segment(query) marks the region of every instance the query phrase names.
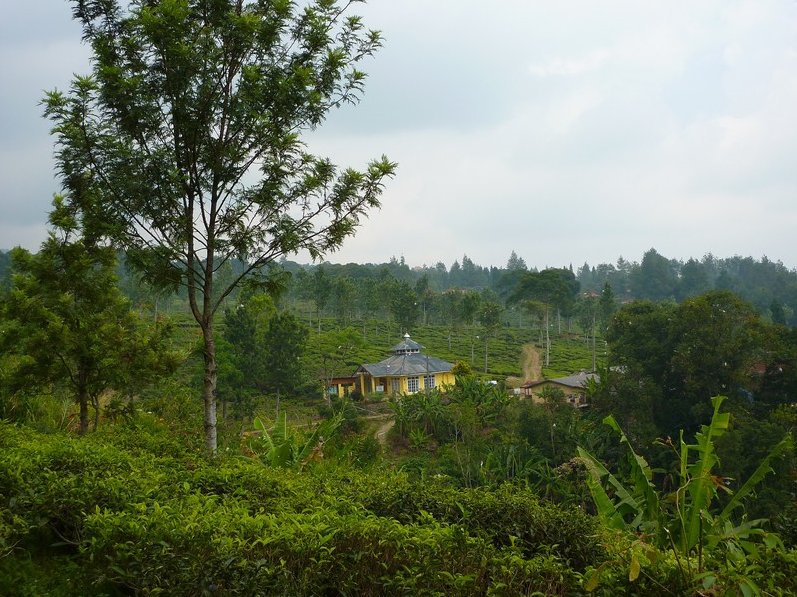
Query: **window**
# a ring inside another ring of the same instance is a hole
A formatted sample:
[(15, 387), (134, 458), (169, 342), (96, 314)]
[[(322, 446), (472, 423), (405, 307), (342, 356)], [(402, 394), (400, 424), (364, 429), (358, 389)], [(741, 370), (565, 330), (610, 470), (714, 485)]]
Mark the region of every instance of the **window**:
[(424, 386), (427, 390), (435, 388), (435, 376), (434, 374), (424, 375)]
[(407, 380), (408, 389), (408, 393), (415, 393), (419, 391), (419, 377), (415, 376), (416, 377), (408, 377)]
[(401, 390), (400, 380), (395, 378), (391, 380), (391, 389), (393, 394), (399, 394)]

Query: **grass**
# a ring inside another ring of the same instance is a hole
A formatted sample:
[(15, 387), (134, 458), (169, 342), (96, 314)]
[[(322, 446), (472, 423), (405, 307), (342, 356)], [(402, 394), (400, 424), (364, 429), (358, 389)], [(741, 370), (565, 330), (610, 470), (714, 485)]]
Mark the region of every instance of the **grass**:
[[(509, 377), (524, 379), (521, 353), (525, 344), (533, 344), (544, 359), (539, 329), (530, 327), (502, 327), (489, 337), (487, 344), (487, 366), (485, 372), (485, 330), (478, 326), (463, 326), (452, 329), (446, 326), (417, 324), (410, 332), (414, 340), (422, 344), (426, 353), (453, 363), (461, 362), (470, 365), (475, 373), (487, 379), (502, 381)], [(378, 362), (389, 356), (391, 347), (400, 341), (403, 333), (394, 322), (382, 319), (340, 321), (329, 316), (321, 319), (321, 335), (351, 327), (362, 340), (362, 345), (349, 348), (334, 364), (335, 375), (351, 375), (361, 364)], [(581, 370), (592, 371), (592, 343), (575, 331), (568, 332), (563, 325), (561, 336), (554, 325), (551, 331), (551, 345), (550, 364), (543, 367), (543, 377), (550, 378), (565, 376)], [(308, 375), (321, 377), (324, 370), (322, 363), (327, 355), (323, 353), (316, 320), (311, 310), (299, 310), (298, 314), (310, 329), (307, 348), (307, 363)], [(176, 342), (197, 349), (201, 341), (201, 336), (188, 312), (177, 311), (170, 314), (177, 325)], [(599, 339), (597, 343), (597, 362), (599, 366), (606, 363), (605, 343)], [(223, 330), (223, 317), (218, 317), (215, 327), (218, 334)]]
[[(412, 339), (423, 345), (425, 353), (454, 363), (461, 362), (471, 365), (475, 373), (487, 378), (502, 381), (508, 377), (524, 377), (521, 359), (523, 345), (534, 344), (542, 355), (543, 350), (539, 343), (539, 330), (530, 328), (501, 328), (487, 340), (487, 368), (485, 372), (485, 347), (484, 330), (479, 327), (463, 327), (452, 330), (445, 326), (419, 325), (410, 331)], [(363, 347), (354, 348), (346, 354), (345, 361), (341, 366), (340, 374), (351, 374), (360, 364), (377, 362), (389, 356), (391, 348), (401, 340), (402, 332), (392, 323), (371, 321), (365, 327), (363, 338)], [(591, 344), (578, 334), (563, 332), (561, 336), (552, 335), (550, 365), (543, 368), (543, 375), (548, 378), (564, 376), (582, 370), (592, 370), (592, 355)], [(345, 327), (331, 318), (322, 320), (322, 333), (338, 330)], [(597, 361), (599, 365), (605, 362), (606, 356), (603, 342), (598, 341)], [(313, 339), (319, 336), (315, 328), (310, 334), (309, 351), (315, 352), (315, 359), (320, 360), (321, 354), (313, 347)], [(363, 334), (363, 325), (348, 325)]]

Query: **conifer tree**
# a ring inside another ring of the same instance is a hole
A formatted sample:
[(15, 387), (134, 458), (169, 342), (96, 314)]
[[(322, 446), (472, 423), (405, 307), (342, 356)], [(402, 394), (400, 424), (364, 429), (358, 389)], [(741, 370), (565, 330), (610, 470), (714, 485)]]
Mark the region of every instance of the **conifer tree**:
[(177, 364), (177, 355), (168, 348), (168, 327), (158, 321), (152, 329), (133, 313), (117, 285), (115, 250), (100, 244), (83, 230), (83, 224), (66, 205), (62, 197), (57, 197), (50, 218), (53, 230), (36, 255), (18, 247), (12, 251), (14, 273), (12, 289), (6, 297), (1, 349), (19, 354), (11, 380), (17, 390), (42, 391), (52, 384), (65, 386), (79, 406), (79, 431), (84, 434), (89, 429), (89, 405), (94, 406), (94, 427), (99, 419), (99, 398), (106, 391), (136, 388), (149, 379), (170, 372)]

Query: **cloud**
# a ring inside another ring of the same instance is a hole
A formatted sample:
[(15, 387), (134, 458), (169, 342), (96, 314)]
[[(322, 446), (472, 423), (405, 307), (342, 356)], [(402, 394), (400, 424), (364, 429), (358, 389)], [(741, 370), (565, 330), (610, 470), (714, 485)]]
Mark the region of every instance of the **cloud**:
[(571, 59), (556, 58), (544, 64), (532, 64), (528, 69), (530, 74), (539, 77), (564, 76), (571, 76), (580, 75), (597, 70), (604, 66), (607, 62), (611, 54), (606, 49), (598, 49), (581, 58)]
[[(490, 4), (473, 0), (406, 1), (374, 0), (356, 7), (368, 25), (384, 30), (386, 46), (363, 66), (370, 74), (362, 104), (336, 112), (310, 137), (311, 147), (338, 163), (357, 167), (384, 153), (399, 163), (398, 177), (387, 184), (382, 206), (331, 260), (380, 261), (402, 254), (412, 264), (454, 261), (466, 253), (479, 263), (503, 265), (513, 249), (532, 266), (612, 262), (620, 255), (636, 260), (652, 246), (669, 257), (743, 254), (766, 255), (797, 267), (797, 251), (792, 240), (797, 218), (797, 169), (793, 167), (797, 143), (797, 5), (785, 0), (640, 3), (629, 0), (575, 0), (567, 5), (510, 0)], [(22, 225), (14, 235), (35, 234), (36, 213), (45, 214), (53, 191), (46, 126), (35, 107), (43, 89), (62, 83), (86, 58), (66, 14), (64, 31), (50, 30), (53, 46), (43, 37), (31, 41), (19, 30), (0, 42), (4, 79), (12, 82), (0, 92), (2, 178), (5, 184), (4, 213)], [(9, 189), (23, 205), (9, 205)]]

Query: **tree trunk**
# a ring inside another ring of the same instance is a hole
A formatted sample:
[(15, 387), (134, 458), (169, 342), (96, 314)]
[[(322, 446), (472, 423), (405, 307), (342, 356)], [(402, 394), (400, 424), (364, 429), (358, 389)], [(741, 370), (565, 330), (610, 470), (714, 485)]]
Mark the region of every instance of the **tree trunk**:
[(216, 349), (213, 335), (212, 318), (204, 321), (202, 327), (204, 346), (204, 365), (203, 388), (204, 416), (205, 446), (208, 452), (212, 454), (216, 452), (217, 446), (217, 425), (215, 391), (216, 391), (217, 375)]
[(88, 432), (89, 425), (88, 410), (88, 393), (86, 388), (81, 385), (78, 389), (78, 401), (80, 414), (79, 433), (81, 436)]
[(545, 363), (548, 367), (550, 363), (550, 335), (549, 330), (550, 326), (549, 321), (549, 309), (550, 308), (546, 307), (545, 314), (545, 342), (546, 354)]
[(592, 372), (595, 373), (598, 369), (597, 359), (595, 353), (595, 315), (593, 312), (592, 317)]
[(96, 432), (97, 431), (100, 413), (100, 409), (99, 396), (92, 396), (91, 399), (94, 410), (93, 425), (92, 431)]

